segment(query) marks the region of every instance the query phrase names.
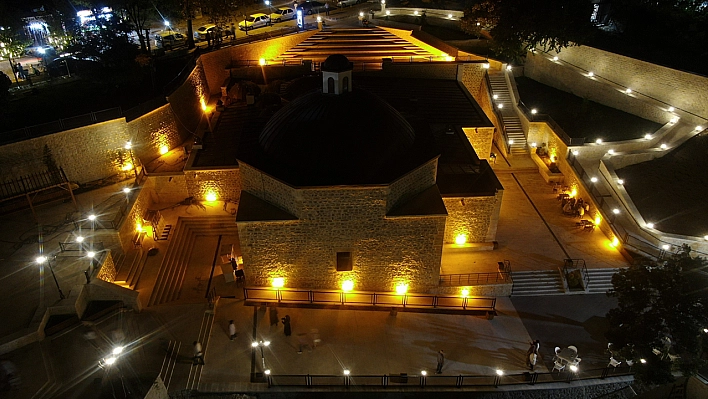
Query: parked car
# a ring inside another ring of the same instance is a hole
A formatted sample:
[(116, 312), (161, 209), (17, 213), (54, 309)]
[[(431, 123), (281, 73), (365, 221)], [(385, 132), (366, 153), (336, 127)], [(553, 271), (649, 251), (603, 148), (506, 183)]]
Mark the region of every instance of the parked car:
[(270, 15), (270, 20), (273, 22), (279, 22), (292, 19), (295, 17), (295, 12), (292, 8), (286, 7), (280, 7), (274, 12)]
[(176, 47), (182, 46), (186, 44), (186, 37), (180, 33), (172, 31), (166, 31), (160, 32), (155, 36), (155, 48), (162, 48), (166, 50), (170, 50)]
[(97, 66), (97, 63), (91, 60), (80, 59), (73, 56), (63, 56), (53, 60), (46, 65), (45, 70), (49, 75), (51, 77), (58, 77), (66, 75), (71, 75), (82, 72)]
[(200, 41), (207, 40), (207, 33), (211, 33), (212, 35), (218, 32), (219, 28), (216, 25), (212, 24), (209, 24), (201, 26), (194, 31), (194, 39)]
[(239, 30), (248, 30), (268, 25), (270, 23), (270, 19), (268, 15), (261, 13), (256, 13), (258, 14), (253, 14), (248, 17), (244, 20), (239, 22)]
[(311, 15), (314, 13), (326, 12), (325, 4), (318, 1), (307, 1), (300, 4), (298, 8), (302, 9), (304, 14)]
[(355, 5), (360, 3), (362, 1), (360, 0), (341, 0), (337, 2), (337, 7), (346, 7)]

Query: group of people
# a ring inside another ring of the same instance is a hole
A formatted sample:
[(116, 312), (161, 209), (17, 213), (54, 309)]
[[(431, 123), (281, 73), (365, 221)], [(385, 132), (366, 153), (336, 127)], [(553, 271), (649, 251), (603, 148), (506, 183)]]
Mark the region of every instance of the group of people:
[(577, 199), (573, 197), (564, 197), (561, 199), (561, 203), (562, 209), (564, 214), (578, 216), (582, 218), (584, 214), (588, 212), (591, 204), (584, 202), (582, 198)]
[(19, 80), (30, 80), (32, 75), (37, 76), (40, 74), (40, 70), (36, 68), (32, 63), (26, 70), (19, 61), (14, 67), (14, 72)]

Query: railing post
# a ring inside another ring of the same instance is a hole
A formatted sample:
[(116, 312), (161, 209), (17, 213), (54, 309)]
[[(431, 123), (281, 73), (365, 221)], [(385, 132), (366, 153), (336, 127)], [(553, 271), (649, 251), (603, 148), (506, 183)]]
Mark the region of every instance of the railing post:
[(306, 386), (312, 386), (312, 379), (310, 375), (308, 373), (306, 376)]
[(382, 378), (382, 385), (384, 386), (388, 386), (389, 380), (389, 379), (388, 375), (383, 375)]
[(426, 380), (426, 376), (421, 374), (419, 383), (421, 387), (425, 387), (427, 382)]

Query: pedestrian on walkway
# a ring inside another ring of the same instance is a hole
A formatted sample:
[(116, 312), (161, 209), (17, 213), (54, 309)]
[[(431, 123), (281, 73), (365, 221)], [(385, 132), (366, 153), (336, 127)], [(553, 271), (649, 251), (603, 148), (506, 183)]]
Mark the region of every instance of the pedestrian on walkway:
[(281, 320), (284, 326), (284, 332), (285, 336), (290, 336), (292, 333), (290, 317), (291, 316), (287, 315)]
[(536, 364), (538, 355), (535, 349), (528, 355), (527, 361), (527, 365), (528, 365), (530, 370), (533, 371)]
[(437, 354), (437, 363), (436, 374), (441, 374), (444, 365), (445, 359), (445, 354), (443, 350), (440, 350)]
[(234, 323), (234, 320), (231, 320), (230, 319), (228, 329), (229, 327), (229, 332), (230, 340), (233, 341), (235, 337), (237, 337), (236, 327)]
[(278, 318), (278, 312), (276, 307), (270, 307), (269, 310), (270, 327), (276, 326), (277, 327), (279, 319)]
[(193, 361), (193, 365), (197, 365), (200, 364), (204, 365), (204, 357), (201, 343), (197, 341), (193, 341), (194, 352)]
[(329, 16), (329, 11), (330, 5), (329, 7), (329, 2), (325, 2), (325, 6), (326, 16)]

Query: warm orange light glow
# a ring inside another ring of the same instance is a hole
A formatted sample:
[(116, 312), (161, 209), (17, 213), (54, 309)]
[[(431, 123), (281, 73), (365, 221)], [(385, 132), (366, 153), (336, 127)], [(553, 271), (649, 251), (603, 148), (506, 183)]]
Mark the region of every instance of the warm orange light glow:
[(161, 155), (163, 155), (169, 152), (169, 149), (167, 145), (164, 145), (160, 147), (159, 151)]
[(577, 195), (577, 190), (576, 188), (572, 188), (571, 193), (568, 195), (573, 198)]
[(598, 214), (595, 218), (594, 222), (596, 226), (600, 224), (601, 220), (602, 220), (600, 215)]
[(619, 241), (617, 237), (615, 237), (612, 239), (611, 246), (613, 247), (617, 247), (619, 245)]
[(133, 169), (133, 164), (131, 163), (127, 163), (123, 165), (122, 170), (124, 171), (128, 171)]
[(470, 290), (466, 288), (465, 288), (461, 290), (461, 296), (464, 297), (468, 297), (470, 293)]
[(200, 100), (201, 108), (205, 113), (207, 110), (207, 105), (204, 99), (202, 98)]
[(462, 245), (466, 243), (467, 241), (467, 235), (463, 234), (458, 234), (455, 238), (455, 243), (458, 245)]
[(400, 295), (405, 295), (408, 289), (408, 284), (401, 283), (396, 286), (396, 293)]
[(284, 286), (284, 278), (280, 277), (276, 278), (273, 278), (271, 284), (273, 288), (283, 288)]
[(266, 65), (266, 59), (264, 58), (260, 58), (259, 61), (259, 65), (264, 66)]
[(354, 286), (354, 282), (350, 280), (347, 280), (342, 283), (342, 291), (347, 292), (348, 292), (352, 291)]
[(210, 192), (206, 194), (206, 201), (213, 202), (218, 200), (218, 198), (217, 194), (213, 192)]
[(143, 227), (141, 223), (136, 223), (136, 230), (137, 232), (141, 232), (143, 231)]

